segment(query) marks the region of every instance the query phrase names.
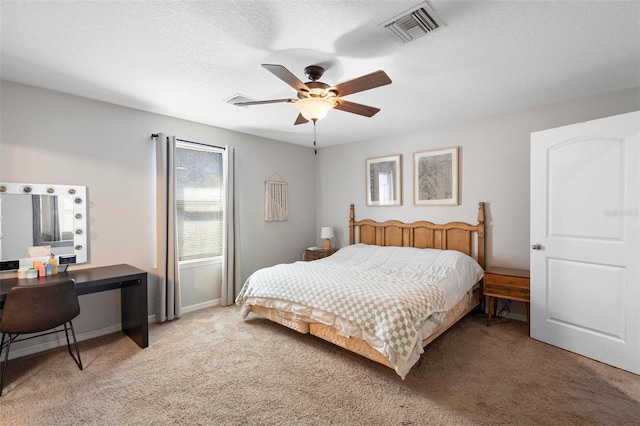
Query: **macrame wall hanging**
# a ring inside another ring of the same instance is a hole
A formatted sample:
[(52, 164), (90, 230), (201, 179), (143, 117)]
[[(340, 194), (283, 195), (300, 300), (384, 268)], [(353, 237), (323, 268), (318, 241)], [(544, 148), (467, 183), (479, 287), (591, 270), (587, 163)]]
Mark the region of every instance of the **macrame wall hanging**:
[[(283, 221), (289, 219), (288, 210), (288, 184), (280, 176), (276, 171), (265, 183), (265, 202), (264, 217), (265, 221)], [(274, 177), (280, 178), (275, 181)]]

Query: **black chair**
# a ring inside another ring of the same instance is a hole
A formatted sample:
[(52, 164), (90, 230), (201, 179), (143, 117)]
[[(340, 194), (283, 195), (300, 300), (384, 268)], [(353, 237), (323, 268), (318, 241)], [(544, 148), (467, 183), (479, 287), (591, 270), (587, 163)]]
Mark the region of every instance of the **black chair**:
[[(72, 320), (79, 315), (80, 309), (74, 279), (46, 284), (20, 285), (12, 287), (6, 297), (2, 316), (0, 323), (0, 332), (2, 332), (2, 338), (0, 346), (0, 354), (6, 348), (0, 384), (0, 396), (2, 396), (11, 343), (64, 331), (66, 336), (68, 351), (80, 369), (83, 369), (78, 345), (73, 327)], [(68, 330), (71, 331), (77, 357), (72, 353)], [(31, 334), (40, 333), (32, 336), (17, 338), (23, 334)], [(63, 325), (64, 329), (51, 330)], [(42, 331), (53, 330), (43, 333)]]

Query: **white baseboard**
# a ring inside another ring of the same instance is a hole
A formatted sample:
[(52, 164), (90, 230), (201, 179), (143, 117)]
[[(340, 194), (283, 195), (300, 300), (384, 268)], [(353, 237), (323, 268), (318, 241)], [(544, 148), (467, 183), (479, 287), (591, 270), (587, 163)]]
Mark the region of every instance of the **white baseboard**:
[[(9, 359), (13, 359), (52, 349), (62, 346), (66, 346), (66, 339), (62, 332), (56, 335), (56, 339), (54, 340), (18, 349), (12, 349), (9, 354)], [(108, 327), (96, 330), (92, 330), (81, 334), (75, 334), (78, 342), (95, 338), (117, 332), (122, 330), (122, 324), (120, 323)], [(210, 307), (221, 305), (221, 299), (213, 300), (181, 308), (182, 313), (187, 313)], [(150, 324), (156, 322), (156, 314), (147, 316)]]
[(181, 308), (181, 313), (186, 313), (196, 311), (198, 310), (221, 305), (221, 299), (217, 299), (213, 300), (202, 303)]
[[(9, 359), (13, 359), (56, 348), (62, 346), (66, 346), (67, 342), (62, 331), (61, 333), (56, 334), (56, 339), (54, 340), (31, 346), (24, 347), (24, 348), (11, 350), (9, 354)], [(116, 332), (122, 330), (122, 324), (117, 324), (108, 327), (80, 334), (76, 334), (76, 338), (78, 342), (91, 339)]]
[(506, 315), (506, 318), (519, 321), (526, 322), (527, 320), (526, 316), (527, 315), (510, 313)]
[[(519, 321), (526, 322), (527, 322), (527, 319), (526, 314), (522, 314), (514, 313), (510, 311), (505, 317), (506, 318)], [(488, 305), (489, 304), (485, 303), (484, 308), (484, 313), (487, 314), (488, 312)]]
[[(211, 307), (221, 305), (221, 299), (216, 299), (194, 305), (186, 306), (181, 308), (181, 312), (182, 314), (191, 312)], [(154, 323), (158, 322), (155, 314), (149, 316), (149, 323)]]

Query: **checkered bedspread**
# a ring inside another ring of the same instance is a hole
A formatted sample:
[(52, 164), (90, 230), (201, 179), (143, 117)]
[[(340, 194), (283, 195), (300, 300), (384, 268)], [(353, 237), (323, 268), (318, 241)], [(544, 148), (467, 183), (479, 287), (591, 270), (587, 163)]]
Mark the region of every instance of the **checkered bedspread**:
[(429, 318), (442, 323), (445, 315), (445, 297), (436, 284), (444, 278), (442, 268), (436, 267), (418, 277), (391, 273), (387, 270), (355, 270), (319, 261), (277, 265), (257, 271), (249, 277), (235, 302), (240, 305), (249, 297), (270, 298), (294, 302), (332, 313), (362, 327), (366, 331), (376, 336), (390, 345), (401, 359), (406, 360), (419, 342), (419, 328)]

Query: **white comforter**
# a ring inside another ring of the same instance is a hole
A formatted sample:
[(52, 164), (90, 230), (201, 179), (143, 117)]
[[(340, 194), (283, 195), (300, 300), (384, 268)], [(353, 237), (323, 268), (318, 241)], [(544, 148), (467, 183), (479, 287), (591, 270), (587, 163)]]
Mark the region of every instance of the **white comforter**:
[(459, 252), (401, 247), (385, 247), (361, 244), (343, 247), (332, 256), (312, 262), (298, 262), (261, 269), (250, 276), (236, 299), (236, 303), (243, 306), (243, 316), (247, 315), (251, 305), (265, 306), (305, 315), (315, 320), (335, 326), (342, 334), (367, 340), (374, 348), (387, 356), (399, 375), (403, 378), (422, 353), (421, 341), (424, 337), (423, 326), (428, 320), (438, 322), (444, 318), (444, 313), (459, 302), (466, 293), (482, 276), (482, 269), (473, 259)]

